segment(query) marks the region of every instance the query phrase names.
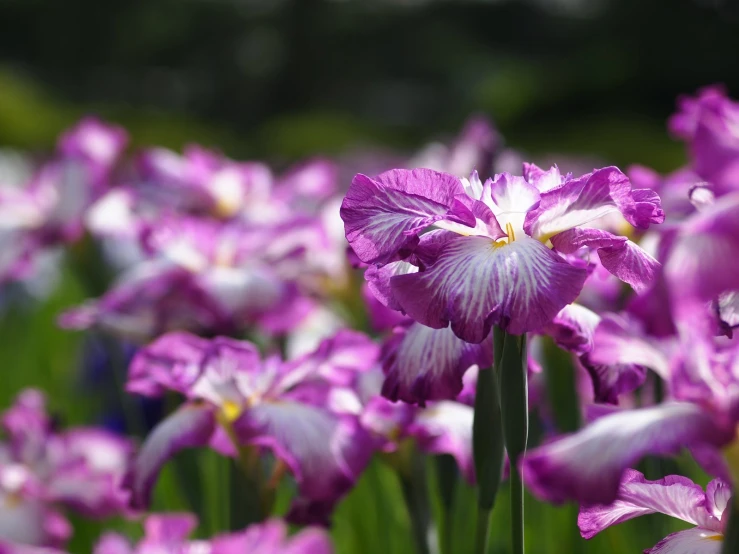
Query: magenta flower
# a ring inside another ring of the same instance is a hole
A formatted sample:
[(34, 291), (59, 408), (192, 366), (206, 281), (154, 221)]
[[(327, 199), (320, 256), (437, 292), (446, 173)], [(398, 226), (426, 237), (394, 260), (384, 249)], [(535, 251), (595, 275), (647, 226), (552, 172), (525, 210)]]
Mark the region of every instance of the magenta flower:
[[(374, 448), (383, 452), (395, 452), (410, 440), (414, 441), (420, 451), (433, 454), (450, 454), (455, 458), (462, 474), (468, 482), (474, 483), (475, 479), (472, 451), (472, 428), (473, 410), (471, 406), (457, 401), (430, 402), (422, 408), (399, 402), (391, 402), (380, 395), (383, 377), (378, 367), (374, 367), (361, 373), (351, 386), (336, 388), (330, 396), (331, 406), (337, 411), (357, 415), (372, 439)], [(398, 468), (404, 471), (409, 468)]]
[(651, 368), (667, 379), (672, 398), (668, 402), (633, 410), (599, 411), (597, 419), (575, 434), (563, 437), (530, 451), (521, 463), (524, 480), (535, 494), (554, 502), (576, 499), (586, 504), (609, 504), (615, 499), (622, 474), (647, 454), (662, 455), (676, 454), (683, 448), (689, 448), (708, 470), (727, 476), (720, 449), (734, 438), (736, 424), (739, 420), (739, 399), (736, 373), (733, 369), (737, 355), (737, 345), (706, 338), (695, 332), (683, 338), (678, 346), (668, 341), (651, 341), (637, 335), (623, 322), (610, 318), (603, 321), (596, 330), (596, 345), (591, 355), (599, 362), (639, 364)]
[(719, 479), (711, 481), (704, 492), (702, 488), (685, 477), (672, 475), (656, 481), (649, 481), (638, 471), (631, 469), (624, 474), (615, 501), (608, 505), (597, 505), (581, 508), (578, 523), (582, 536), (588, 540), (610, 526), (647, 514), (662, 513), (690, 523), (696, 527), (671, 534), (644, 554), (688, 553), (695, 554), (717, 554), (721, 551), (724, 529), (727, 519), (731, 496), (731, 486)]
[[(656, 194), (647, 190), (632, 190), (628, 180), (616, 167), (604, 168), (576, 179), (561, 176), (555, 167), (546, 172), (527, 164), (524, 178), (501, 174), (483, 184), (474, 173), (469, 181), (429, 170), (392, 170), (373, 179), (361, 174), (354, 178), (341, 209), (348, 241), (362, 262), (382, 266), (402, 258), (415, 263), (422, 270), (390, 277), (390, 287), (401, 309), (416, 321), (433, 328), (451, 327), (455, 334), (468, 342), (479, 343), (489, 334), (492, 325), (499, 325), (512, 334), (539, 330), (579, 294), (588, 272), (566, 258), (583, 248), (596, 250), (605, 268), (639, 290), (645, 287), (656, 272), (657, 262), (629, 240), (600, 230), (581, 227), (616, 210), (633, 226), (644, 229), (665, 219)], [(434, 233), (421, 233), (437, 228)]]
[(355, 416), (333, 411), (327, 407), (327, 399), (334, 384), (346, 384), (377, 355), (374, 345), (355, 334), (347, 333), (325, 342), (316, 351), (297, 360), (285, 362), (273, 357), (263, 361), (252, 344), (222, 337), (208, 340), (181, 333), (173, 333), (164, 336), (139, 352), (132, 362), (127, 390), (155, 397), (170, 389), (186, 395), (188, 401), (153, 430), (141, 450), (129, 479), (133, 494), (133, 505), (146, 506), (159, 471), (166, 461), (183, 448), (209, 445), (227, 455), (235, 456), (238, 449), (249, 448), (256, 451), (270, 450), (278, 461), (273, 468), (277, 479), (285, 469), (292, 474), (298, 486), (299, 497), (294, 504), (291, 518), (323, 522), (329, 516), (334, 503), (350, 489), (367, 463), (371, 454), (371, 442)]
[(593, 355), (597, 330), (603, 320), (598, 314), (574, 302), (562, 309), (545, 329), (546, 334), (552, 337), (558, 346), (575, 354), (583, 367), (591, 377), (595, 401), (617, 404), (619, 395), (635, 390), (644, 383), (646, 376), (646, 368), (642, 365), (616, 360), (608, 360), (604, 363)]
[(291, 241), (308, 226), (291, 225), (286, 228), (255, 228), (236, 223), (225, 223), (191, 217), (169, 217), (156, 223), (142, 226), (142, 250), (148, 257), (125, 271), (104, 295), (64, 314), (60, 320), (63, 327), (82, 329), (95, 326), (141, 342), (171, 329), (186, 329), (199, 332), (233, 334), (244, 326), (257, 325), (275, 333), (284, 332), (299, 323), (313, 306), (301, 293), (296, 282), (296, 268), (305, 258), (301, 244)]
[(0, 495), (4, 500), (0, 505), (0, 539), (18, 543), (47, 546), (62, 546), (71, 534), (71, 527), (61, 511), (66, 508), (91, 518), (103, 518), (127, 512), (129, 496), (122, 486), (123, 477), (133, 456), (133, 445), (127, 440), (102, 430), (93, 428), (77, 428), (57, 433), (53, 430), (51, 420), (45, 411), (45, 399), (39, 391), (27, 390), (20, 394), (15, 404), (2, 415), (2, 427), (7, 437), (7, 443), (0, 443)]
[(683, 97), (678, 101), (679, 112), (670, 118), (669, 127), (673, 133), (687, 142), (695, 172), (712, 185), (719, 195), (739, 188), (739, 104), (727, 98), (724, 91), (719, 87), (709, 87), (700, 91), (696, 98)]
[(252, 525), (243, 531), (220, 535), (207, 540), (189, 540), (189, 536), (197, 524), (196, 518), (189, 514), (161, 514), (149, 516), (144, 522), (145, 535), (134, 547), (127, 538), (116, 533), (106, 533), (96, 545), (93, 554), (194, 554), (198, 553), (217, 554), (329, 554), (333, 551), (329, 538), (323, 531), (316, 529), (308, 529), (288, 538), (286, 526), (280, 520), (272, 520), (262, 524)]

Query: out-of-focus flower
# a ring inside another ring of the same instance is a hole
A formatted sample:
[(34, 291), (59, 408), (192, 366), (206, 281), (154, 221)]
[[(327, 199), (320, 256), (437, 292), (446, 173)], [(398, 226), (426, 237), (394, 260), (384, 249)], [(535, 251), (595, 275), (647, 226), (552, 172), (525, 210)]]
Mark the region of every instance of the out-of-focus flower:
[(68, 131), (60, 138), (57, 156), (36, 168), (30, 179), (22, 184), (0, 183), (0, 242), (2, 253), (0, 257), (0, 281), (22, 279), (32, 274), (34, 258), (40, 253), (60, 244), (71, 242), (79, 238), (83, 232), (82, 220), (85, 209), (107, 186), (107, 174), (119, 156), (127, 140), (123, 130), (91, 118), (82, 121), (78, 126)]
[(652, 548), (645, 551), (645, 554), (663, 554), (683, 552), (694, 554), (718, 554), (721, 550), (724, 530), (732, 494), (730, 485), (719, 479), (711, 481), (704, 490), (685, 477), (672, 475), (656, 481), (647, 480), (641, 472), (631, 469), (624, 474), (615, 501), (608, 505), (597, 505), (581, 508), (578, 523), (582, 536), (588, 540), (610, 526), (647, 514), (662, 513), (690, 523), (696, 527), (669, 535)]
[(739, 104), (728, 98), (722, 88), (714, 86), (702, 89), (696, 98), (684, 97), (679, 100), (677, 113), (670, 118), (669, 127), (672, 133), (686, 141), (695, 172), (711, 184), (718, 195), (739, 189)]
[(106, 533), (96, 545), (93, 554), (242, 554), (331, 554), (333, 550), (329, 538), (321, 529), (306, 529), (288, 538), (286, 525), (278, 520), (271, 520), (261, 524), (252, 525), (243, 531), (220, 535), (206, 540), (189, 540), (189, 536), (197, 524), (196, 518), (189, 514), (159, 514), (149, 516), (144, 522), (144, 537), (136, 545), (132, 545), (128, 539), (116, 533)]
[(73, 531), (61, 512), (64, 507), (91, 518), (103, 518), (127, 512), (128, 494), (122, 487), (122, 481), (133, 454), (133, 446), (130, 441), (96, 428), (76, 428), (56, 433), (45, 410), (45, 399), (38, 390), (25, 390), (18, 398), (15, 404), (2, 415), (2, 427), (7, 437), (6, 442), (0, 444), (0, 539), (17, 543), (46, 546), (61, 546)]
[(573, 435), (563, 437), (529, 452), (522, 462), (523, 475), (529, 487), (537, 494), (554, 502), (576, 499), (587, 504), (607, 504), (614, 501), (622, 473), (648, 454), (662, 455), (675, 454), (685, 447), (695, 452), (698, 462), (707, 461), (706, 468), (728, 478), (719, 448), (733, 440), (739, 416), (739, 400), (737, 380), (737, 344), (705, 336), (695, 331), (685, 336), (676, 344), (670, 341), (653, 342), (637, 336), (624, 324), (610, 318), (601, 322), (596, 332), (596, 345), (592, 357), (601, 362), (637, 364), (652, 368), (668, 381), (671, 399), (661, 404), (633, 410), (601, 411), (595, 421)]
[(305, 258), (304, 250), (291, 239), (301, 230), (310, 233), (310, 224), (297, 228), (291, 225), (284, 229), (264, 229), (189, 217), (176, 217), (144, 228), (143, 245), (150, 258), (135, 265), (124, 273), (104, 296), (62, 316), (61, 325), (73, 328), (86, 328), (94, 325), (142, 341), (172, 329), (186, 329), (202, 332), (232, 334), (245, 327), (260, 325), (264, 329), (283, 332), (298, 324), (313, 306), (302, 294), (296, 282), (300, 264)]
[(558, 346), (575, 354), (592, 379), (595, 402), (618, 403), (619, 395), (634, 391), (645, 382), (646, 375), (645, 366), (631, 363), (626, 363), (616, 360), (599, 363), (592, 355), (594, 348), (596, 330), (602, 320), (601, 316), (577, 303), (565, 306), (545, 329), (546, 334), (550, 335)]
[(429, 170), (392, 170), (373, 179), (361, 174), (354, 178), (341, 209), (348, 241), (362, 262), (383, 266), (403, 258), (415, 263), (421, 270), (392, 276), (389, 283), (400, 308), (414, 319), (432, 328), (443, 328), (450, 324), (454, 334), (469, 342), (481, 343), (495, 323), (514, 335), (540, 329), (579, 294), (588, 272), (566, 258), (584, 248), (596, 250), (605, 268), (640, 291), (652, 280), (659, 263), (626, 238), (600, 230), (580, 227), (617, 210), (633, 226), (644, 229), (665, 219), (656, 194), (649, 190), (632, 190), (628, 180), (616, 167), (604, 168), (576, 179), (560, 176), (556, 166), (547, 172), (527, 164), (524, 178), (501, 174), (483, 184), (475, 174), (468, 180)]
[(371, 441), (355, 416), (333, 411), (325, 404), (333, 386), (350, 384), (356, 374), (376, 359), (376, 347), (367, 339), (355, 333), (345, 332), (321, 344), (317, 350), (297, 360), (283, 362), (273, 357), (262, 361), (254, 345), (222, 337), (208, 340), (181, 333), (165, 335), (138, 353), (131, 364), (128, 391), (153, 396), (161, 395), (165, 390), (174, 390), (185, 395), (189, 400), (151, 432), (135, 463), (130, 478), (134, 506), (148, 505), (151, 491), (160, 469), (169, 458), (183, 448), (209, 445), (227, 455), (243, 454), (244, 449), (271, 451), (277, 461), (272, 469), (271, 487), (285, 470), (290, 471), (297, 482), (299, 494), (289, 518), (293, 520), (326, 521), (335, 502), (349, 490), (365, 467), (372, 453)]

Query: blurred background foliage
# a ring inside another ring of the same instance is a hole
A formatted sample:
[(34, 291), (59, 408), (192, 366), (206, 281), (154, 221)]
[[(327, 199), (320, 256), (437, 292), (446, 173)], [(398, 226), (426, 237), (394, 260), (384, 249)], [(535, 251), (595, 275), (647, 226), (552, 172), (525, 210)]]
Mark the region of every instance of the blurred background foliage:
[[(739, 3), (728, 0), (514, 0), (469, 1), (397, 0), (67, 0), (0, 0), (0, 146), (38, 151), (51, 148), (59, 132), (87, 113), (95, 113), (129, 128), (136, 146), (162, 145), (177, 149), (192, 141), (218, 148), (235, 159), (264, 158), (278, 164), (313, 154), (337, 154), (362, 148), (413, 151), (431, 138), (455, 133), (470, 112), (491, 115), (510, 146), (534, 154), (578, 154), (618, 164), (643, 163), (666, 172), (684, 162), (682, 147), (668, 138), (664, 123), (678, 95), (720, 81), (737, 96), (739, 76), (734, 59), (739, 49)], [(49, 392), (51, 407), (64, 424), (96, 423), (117, 399), (95, 388), (79, 370), (87, 353), (83, 336), (57, 329), (57, 313), (91, 295), (73, 262), (67, 260), (59, 288), (41, 305), (1, 303), (0, 350), (5, 365), (0, 401), (6, 407), (21, 388), (35, 385)], [(409, 524), (395, 474), (377, 460), (335, 516), (338, 554), (405, 553), (411, 550)], [(575, 525), (576, 507), (554, 508), (528, 499), (527, 539), (530, 553), (638, 553), (681, 525), (662, 516), (650, 516), (614, 528), (586, 543), (579, 538)], [(175, 467), (168, 467), (158, 487), (157, 509), (190, 509)], [(199, 502), (204, 535), (226, 527), (223, 497), (210, 491)], [(456, 536), (472, 538), (473, 491), (460, 485), (455, 503)], [(496, 509), (491, 552), (507, 552), (507, 504), (504, 490)], [(85, 553), (104, 525), (76, 520), (77, 533), (69, 551)], [(231, 497), (238, 497), (218, 459), (204, 451), (199, 463)], [(704, 484), (707, 478), (685, 457), (678, 468)], [(660, 477), (663, 467), (653, 461), (644, 468), (650, 478)], [(134, 529), (122, 521), (113, 525)]]
[(730, 61), (739, 48), (739, 3), (728, 0), (205, 0), (67, 0), (1, 0), (0, 5), (0, 144), (30, 148), (49, 147), (60, 130), (85, 113), (94, 112), (126, 125), (138, 144), (158, 143), (177, 148), (190, 141), (216, 145), (233, 157), (291, 158), (316, 153), (336, 153), (358, 145), (414, 148), (432, 135), (455, 131), (471, 111), (491, 114), (512, 146), (533, 152), (552, 151), (592, 154), (623, 164), (642, 161), (666, 170), (680, 162), (680, 150), (664, 134), (664, 120), (673, 107), (676, 95), (709, 83), (725, 82), (731, 90), (739, 90), (739, 73)]

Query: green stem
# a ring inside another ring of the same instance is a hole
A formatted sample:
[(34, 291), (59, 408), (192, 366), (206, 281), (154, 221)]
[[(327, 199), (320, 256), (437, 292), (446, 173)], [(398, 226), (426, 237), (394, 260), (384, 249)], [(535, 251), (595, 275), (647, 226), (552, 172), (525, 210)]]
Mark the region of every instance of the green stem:
[(399, 476), (404, 497), (410, 518), (417, 554), (429, 554), (428, 532), (430, 521), (429, 503), (424, 460), (414, 448), (411, 460), (409, 471), (405, 472), (400, 472)]
[(501, 410), (506, 449), (508, 453), (510, 464), (510, 488), (512, 527), (512, 553), (517, 554), (524, 554), (524, 499), (523, 484), (518, 469), (518, 462), (521, 455), (525, 453), (528, 437), (528, 394), (526, 336), (515, 336), (506, 334), (500, 368)]
[(501, 424), (501, 411), (500, 398), (496, 376), (502, 357), (505, 334), (496, 327), (493, 332), (494, 348), (494, 368), (479, 369), (475, 398), (473, 426), (473, 455), (478, 485), (477, 525), (475, 545), (475, 554), (484, 554), (487, 549), (490, 517), (500, 483), (504, 459), (504, 449), (503, 430)]
[(486, 510), (482, 508), (478, 507), (475, 531), (475, 554), (483, 554), (487, 552), (487, 549), (489, 537), (489, 526), (491, 514), (491, 510)]
[(244, 499), (245, 511), (249, 523), (261, 522), (272, 513), (274, 496), (267, 491), (261, 479), (258, 450), (241, 445), (230, 421), (223, 416), (219, 416), (218, 421), (228, 436), (237, 452), (238, 456), (237, 461), (243, 471), (245, 495)]
[(457, 482), (459, 475), (455, 459), (450, 455), (442, 455), (434, 457), (438, 490), (438, 496), (441, 512), (439, 519), (437, 523), (439, 550), (441, 554), (452, 554), (453, 542), (453, 510), (454, 498), (457, 487)]
[(739, 498), (735, 493), (730, 508), (728, 524), (725, 531), (722, 550), (721, 551), (722, 554), (734, 554), (739, 551)]

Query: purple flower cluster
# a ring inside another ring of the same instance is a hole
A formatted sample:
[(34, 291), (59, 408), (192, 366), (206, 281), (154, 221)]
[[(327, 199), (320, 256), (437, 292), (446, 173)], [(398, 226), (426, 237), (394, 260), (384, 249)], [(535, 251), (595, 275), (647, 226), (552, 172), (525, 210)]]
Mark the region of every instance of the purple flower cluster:
[[(325, 531), (313, 527), (288, 537), (286, 524), (330, 526), (335, 509), (353, 489), (371, 463), (386, 463), (402, 482), (412, 525), (427, 549), (428, 522), (411, 498), (426, 478), (414, 475), (417, 456), (447, 455), (456, 462), (455, 475), (478, 487), (481, 519), (489, 518), (504, 460), (503, 441), (510, 455), (511, 499), (522, 482), (541, 500), (581, 503), (579, 526), (584, 539), (638, 515), (663, 512), (695, 526), (665, 538), (648, 553), (718, 553), (731, 528), (732, 491), (739, 476), (739, 346), (733, 332), (739, 325), (739, 106), (715, 86), (679, 101), (679, 111), (668, 121), (671, 134), (687, 143), (690, 165), (664, 177), (641, 165), (623, 172), (612, 165), (575, 174), (526, 162), (514, 170), (498, 133), (483, 118), (472, 119), (452, 146), (435, 144), (405, 161), (376, 159), (360, 174), (356, 162), (313, 159), (277, 172), (260, 161), (241, 162), (194, 145), (180, 153), (153, 147), (126, 157), (127, 134), (121, 129), (89, 117), (61, 137), (55, 155), (34, 169), (28, 182), (0, 187), (1, 283), (27, 279), (44, 252), (76, 242), (75, 269), (114, 274), (102, 294), (64, 312), (58, 321), (64, 328), (96, 330), (139, 345), (128, 368), (125, 393), (167, 401), (168, 412), (140, 443), (94, 428), (56, 429), (40, 391), (25, 390), (0, 419), (0, 553), (54, 552), (64, 549), (73, 530), (65, 516), (143, 518), (145, 537), (136, 544), (116, 532), (103, 535), (95, 554), (172, 552), (325, 554), (333, 551)], [(191, 514), (150, 514), (162, 469), (185, 449), (208, 449), (229, 460), (248, 486), (251, 525), (203, 540), (188, 539), (198, 520)], [(554, 379), (548, 349), (554, 345), (571, 354), (576, 411), (587, 424), (575, 433), (559, 435), (545, 381)], [(646, 456), (679, 454), (685, 448), (714, 479), (704, 488), (677, 474), (650, 480), (633, 468)], [(542, 419), (545, 440), (527, 451), (529, 411)], [(286, 508), (276, 520), (278, 492)]]

